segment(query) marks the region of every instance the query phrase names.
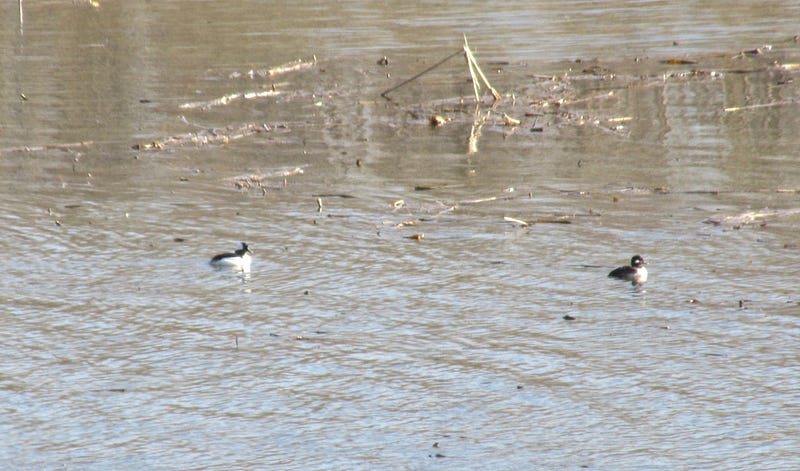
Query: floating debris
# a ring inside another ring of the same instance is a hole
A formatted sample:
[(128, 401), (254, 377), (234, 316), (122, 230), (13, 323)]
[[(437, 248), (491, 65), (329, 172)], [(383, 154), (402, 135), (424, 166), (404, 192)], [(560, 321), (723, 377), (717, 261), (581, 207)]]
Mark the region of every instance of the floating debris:
[(341, 193), (326, 193), (324, 194), (315, 194), (311, 195), (314, 197), (323, 198), (336, 198), (351, 199), (356, 197), (354, 196), (349, 194)]
[(234, 72), (228, 76), (233, 79), (246, 76), (252, 79), (257, 77), (264, 78), (271, 77), (282, 74), (306, 70), (313, 68), (317, 63), (316, 57), (314, 56), (312, 61), (305, 61), (301, 59), (278, 66), (266, 69), (254, 70), (250, 70), (244, 73)]
[(790, 70), (796, 70), (800, 69), (800, 63), (783, 63), (785, 64), (776, 63), (774, 66), (776, 69), (789, 71)]
[(630, 116), (626, 116), (624, 117), (609, 118), (608, 117), (607, 122), (612, 123), (616, 123), (630, 121), (634, 119), (634, 118)]
[[(764, 55), (773, 48), (767, 45), (742, 51), (736, 56), (747, 54), (750, 58), (746, 68), (730, 60), (734, 53), (726, 55), (712, 54), (689, 57), (636, 58), (637, 67), (632, 70), (628, 62), (608, 64), (597, 61), (575, 60), (584, 65), (553, 74), (525, 74), (536, 79), (528, 84), (518, 80), (516, 89), (502, 96), (484, 81), (488, 76), (482, 73), (476, 63), (465, 37), (462, 54), (467, 60), (471, 91), (459, 90), (459, 96), (414, 104), (406, 112), (418, 119), (422, 116), (431, 126), (451, 125), (455, 120), (472, 121), (467, 150), (468, 155), (477, 153), (481, 126), (487, 123), (504, 125), (511, 129), (526, 123), (517, 116), (547, 117), (547, 123), (542, 126), (535, 124), (525, 127), (531, 133), (541, 132), (552, 126), (567, 126), (590, 127), (622, 137), (628, 137), (637, 128), (628, 124), (639, 119), (633, 116), (598, 116), (598, 110), (609, 109), (608, 105), (596, 106), (597, 101), (622, 101), (632, 90), (653, 87), (662, 87), (673, 81), (701, 81), (716, 80), (730, 73), (757, 73), (767, 71), (789, 71), (777, 78), (777, 83), (786, 84), (794, 80), (791, 76), (800, 66), (796, 60), (788, 59), (782, 64)], [(388, 100), (395, 101), (391, 93), (429, 73), (458, 54), (454, 52), (420, 73), (385, 91), (381, 95)], [(480, 112), (479, 108), (485, 98), (480, 92), (489, 87), (495, 100), (490, 111), (500, 118), (488, 120)], [(753, 107), (784, 105), (800, 103), (800, 99), (789, 97), (782, 101)], [(750, 108), (736, 106), (727, 108), (726, 113)], [(527, 101), (528, 109), (521, 109), (517, 103)], [(504, 137), (510, 136), (512, 131), (504, 130)], [(489, 130), (499, 131), (494, 125)], [(519, 132), (518, 137), (527, 135)], [(509, 99), (501, 102), (506, 95)], [(468, 93), (474, 97), (464, 97)]]
[(800, 100), (796, 99), (787, 99), (785, 100), (781, 100), (768, 103), (750, 105), (742, 106), (728, 107), (724, 108), (724, 112), (733, 112), (745, 110), (778, 106), (794, 104), (800, 103)]
[(510, 126), (513, 127), (518, 126), (521, 124), (521, 120), (513, 118), (512, 118), (505, 113), (503, 113), (503, 119), (506, 126)]
[(777, 210), (771, 211), (767, 210), (759, 211), (752, 211), (733, 216), (715, 217), (709, 218), (703, 221), (705, 223), (715, 225), (729, 225), (737, 228), (743, 225), (747, 225), (768, 217), (783, 217), (800, 214), (800, 208), (791, 208), (793, 209)]
[(572, 222), (568, 216), (560, 216), (562, 217), (542, 218), (538, 218), (531, 221), (527, 221), (511, 217), (503, 217), (504, 221), (520, 225), (524, 227), (535, 224), (572, 224)]
[(739, 54), (742, 55), (761, 55), (771, 51), (772, 49), (772, 45), (767, 44), (750, 50), (743, 51)]
[(135, 144), (130, 147), (135, 150), (162, 150), (169, 147), (178, 147), (192, 144), (197, 145), (225, 144), (235, 140), (261, 133), (272, 131), (272, 128), (266, 124), (246, 124), (238, 127), (212, 128), (196, 132), (186, 133), (146, 143)]
[(431, 126), (435, 127), (439, 127), (444, 126), (447, 122), (447, 120), (443, 117), (439, 115), (434, 115), (436, 116), (432, 116), (429, 120)]
[(266, 181), (270, 179), (280, 178), (284, 178), (284, 186), (286, 177), (300, 175), (304, 174), (304, 168), (308, 165), (300, 167), (296, 167), (292, 169), (275, 171), (270, 173), (242, 175), (229, 179), (235, 187), (236, 189), (245, 190), (253, 188), (260, 189), (266, 189)]
[(521, 226), (525, 227), (529, 225), (529, 223), (523, 220), (518, 219), (511, 217), (504, 216), (503, 219), (505, 221), (520, 225)]
[(192, 109), (207, 109), (218, 106), (224, 106), (236, 101), (279, 96), (282, 92), (272, 89), (267, 90), (257, 91), (240, 92), (229, 94), (212, 100), (192, 102), (182, 104), (178, 107), (183, 110)]
[(0, 154), (12, 152), (39, 152), (51, 150), (68, 151), (73, 151), (76, 149), (82, 149), (93, 145), (93, 141), (82, 141), (82, 142), (55, 144), (51, 144), (35, 146), (20, 146), (0, 149)]
[(539, 224), (572, 224), (572, 221), (566, 216), (555, 218), (540, 218), (535, 220), (534, 223)]
[(267, 76), (274, 76), (280, 74), (305, 70), (310, 69), (317, 64), (317, 60), (316, 56), (312, 56), (312, 61), (303, 61), (301, 58), (294, 62), (271, 68), (267, 70)]
[(663, 64), (674, 65), (692, 65), (697, 64), (697, 61), (685, 59), (667, 59), (666, 60), (662, 60), (659, 62)]

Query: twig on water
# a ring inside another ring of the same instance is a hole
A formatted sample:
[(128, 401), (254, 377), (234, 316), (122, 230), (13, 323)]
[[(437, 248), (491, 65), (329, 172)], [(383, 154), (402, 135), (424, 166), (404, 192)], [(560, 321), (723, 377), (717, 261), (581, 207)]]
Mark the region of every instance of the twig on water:
[(430, 72), (443, 64), (452, 58), (458, 55), (463, 51), (460, 50), (453, 53), (423, 71), (408, 79), (407, 79), (391, 88), (384, 91), (380, 94), (383, 98), (388, 99), (387, 95), (392, 92), (413, 81)]
[(480, 102), (480, 82), (482, 82), (490, 91), (495, 101), (500, 100), (502, 97), (492, 86), (479, 66), (468, 44), (466, 36), (464, 34), (464, 44), (462, 49), (449, 55), (421, 72), (406, 80), (384, 91), (380, 95), (385, 99), (389, 100), (388, 94), (404, 86), (437, 68), (449, 60), (463, 52), (465, 55), (473, 85), (476, 101)]
[(511, 217), (505, 216), (503, 217), (504, 221), (512, 223), (517, 224), (524, 227), (529, 225), (530, 224), (526, 221)]

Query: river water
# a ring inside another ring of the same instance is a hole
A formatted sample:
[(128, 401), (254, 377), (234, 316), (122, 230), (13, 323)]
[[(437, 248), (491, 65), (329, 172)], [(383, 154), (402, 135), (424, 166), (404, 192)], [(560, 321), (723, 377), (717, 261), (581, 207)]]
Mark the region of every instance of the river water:
[[(26, 2), (0, 5), (0, 256), (5, 261), (0, 287), (0, 463), (3, 469), (470, 469), (724, 470), (800, 468), (800, 291), (800, 193), (798, 80), (800, 7), (794, 2), (709, 2), (692, 7), (659, 1), (432, 3), (297, 2), (291, 7), (262, 2)], [(464, 57), (456, 57), (383, 97), (379, 95), (461, 49), (464, 33), (492, 83), (504, 97), (493, 111), (486, 97), (476, 127)], [(212, 270), (207, 260), (245, 240), (255, 252), (250, 274)], [(639, 252), (649, 262), (650, 280), (640, 287), (607, 278), (606, 273)], [(258, 72), (285, 63), (303, 68), (262, 78)], [(434, 114), (445, 120), (439, 128), (428, 125)], [(502, 113), (523, 123), (506, 127)], [(244, 100), (238, 92), (262, 93)]]

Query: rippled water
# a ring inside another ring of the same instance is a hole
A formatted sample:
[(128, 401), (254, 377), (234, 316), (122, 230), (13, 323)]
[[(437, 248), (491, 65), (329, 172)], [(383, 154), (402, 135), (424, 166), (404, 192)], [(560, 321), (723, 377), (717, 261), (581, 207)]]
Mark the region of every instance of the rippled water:
[[(5, 261), (2, 282), (0, 465), (5, 469), (672, 469), (797, 469), (800, 465), (798, 236), (800, 184), (796, 69), (768, 66), (800, 62), (794, 36), (800, 13), (792, 1), (755, 6), (710, 3), (701, 9), (656, 2), (582, 2), (457, 6), (302, 3), (290, 8), (260, 3), (189, 2), (88, 4), (26, 1), (21, 29), (16, 4), (2, 6), (0, 105), (0, 254)], [(519, 101), (510, 109), (526, 123), (512, 132), (493, 117), (482, 129), (478, 153), (466, 155), (471, 117), (443, 99), (470, 95), (462, 62), (454, 61), (383, 100), (379, 94), (458, 49), (465, 30), (497, 87)], [(592, 66), (593, 60), (622, 75), (658, 67), (660, 59), (693, 58), (699, 70), (718, 66), (724, 75), (626, 84), (610, 76), (574, 86), (593, 99), (573, 111), (589, 118), (622, 118), (622, 129), (560, 122), (557, 114), (525, 115), (539, 98), (564, 84), (542, 78)], [(319, 60), (313, 71), (275, 78), (284, 96), (203, 110), (180, 110), (181, 104), (256, 88), (260, 83), (234, 74), (314, 56)], [(205, 128), (252, 123), (266, 123), (271, 130), (222, 144), (137, 152), (131, 146)], [(242, 239), (256, 251), (250, 275), (213, 271), (206, 262)], [(650, 281), (640, 289), (605, 276), (639, 252), (649, 261)], [(263, 174), (265, 189), (236, 190), (233, 177)], [(729, 60), (740, 51), (772, 43), (772, 56)], [(452, 119), (440, 129), (426, 125), (429, 111)], [(725, 107), (771, 104), (726, 114)], [(526, 227), (503, 218), (540, 221)]]

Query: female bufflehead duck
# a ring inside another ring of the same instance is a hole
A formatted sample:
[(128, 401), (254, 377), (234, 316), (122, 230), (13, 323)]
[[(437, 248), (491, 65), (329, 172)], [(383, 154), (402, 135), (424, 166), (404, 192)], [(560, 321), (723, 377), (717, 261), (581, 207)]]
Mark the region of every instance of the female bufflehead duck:
[(237, 246), (237, 248), (234, 253), (225, 253), (214, 256), (210, 262), (211, 265), (218, 268), (227, 267), (233, 268), (245, 272), (250, 272), (251, 256), (252, 252), (244, 242), (240, 242)]
[(641, 284), (647, 281), (648, 275), (647, 269), (645, 267), (646, 263), (640, 255), (636, 255), (631, 258), (630, 266), (625, 266), (616, 268), (607, 275), (610, 277), (630, 281), (634, 284)]

